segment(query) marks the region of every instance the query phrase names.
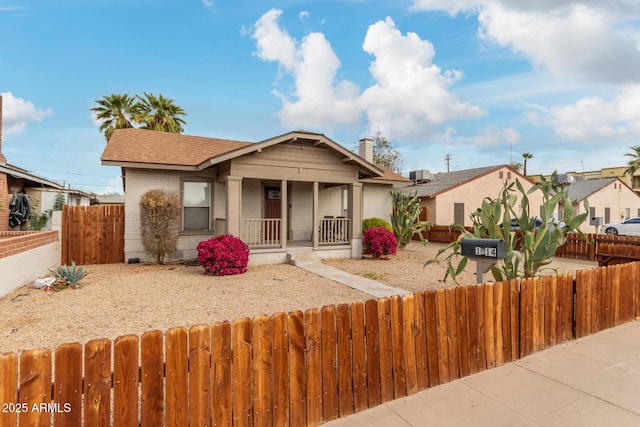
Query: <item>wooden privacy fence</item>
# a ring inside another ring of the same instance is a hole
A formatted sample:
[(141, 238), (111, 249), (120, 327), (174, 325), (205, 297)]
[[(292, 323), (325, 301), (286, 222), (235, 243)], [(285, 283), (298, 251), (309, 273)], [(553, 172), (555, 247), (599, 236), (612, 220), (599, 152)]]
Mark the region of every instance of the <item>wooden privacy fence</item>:
[(61, 264), (71, 265), (74, 261), (77, 265), (119, 263), (124, 262), (124, 205), (72, 206), (64, 205), (62, 215), (62, 237)]
[[(586, 242), (578, 233), (566, 233), (567, 240), (565, 244), (559, 247), (554, 256), (589, 260), (594, 261), (606, 258), (613, 259), (615, 263), (640, 260), (640, 237), (624, 236), (616, 236), (604, 234), (599, 234), (587, 233), (586, 235), (590, 243)], [(424, 238), (431, 242), (448, 243), (455, 241), (459, 237), (460, 233), (451, 229), (449, 226), (442, 226), (434, 225), (423, 233)], [(474, 230), (470, 227), (466, 227), (469, 232)], [(412, 239), (419, 240), (416, 234)]]
[(145, 333), (142, 337), (132, 336), (91, 341), (83, 347), (79, 344), (61, 344), (53, 354), (48, 350), (27, 350), (19, 357), (13, 353), (0, 353), (0, 404), (8, 410), (0, 412), (0, 425), (96, 426), (122, 425), (167, 426), (313, 426), (488, 369), (573, 338), (575, 312), (578, 337), (637, 318), (638, 314), (638, 263), (594, 269), (578, 274), (575, 285), (571, 274), (526, 280), (452, 288), (315, 309), (200, 326)]

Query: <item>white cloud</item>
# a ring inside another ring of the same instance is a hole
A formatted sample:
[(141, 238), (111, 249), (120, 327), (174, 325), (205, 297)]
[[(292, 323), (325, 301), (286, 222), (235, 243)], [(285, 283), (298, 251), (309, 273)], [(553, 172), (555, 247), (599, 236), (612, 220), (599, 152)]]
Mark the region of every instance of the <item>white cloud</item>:
[(520, 133), (512, 128), (504, 128), (500, 129), (494, 126), (490, 126), (482, 129), (476, 135), (470, 136), (458, 136), (456, 131), (452, 126), (447, 126), (444, 132), (436, 134), (433, 138), (433, 141), (443, 145), (455, 146), (462, 145), (477, 147), (492, 147), (516, 144), (520, 142)]
[(299, 14), (299, 18), (302, 22), (303, 21), (307, 19), (310, 17), (310, 12), (308, 11), (301, 11)]
[(310, 33), (299, 42), (288, 34), (278, 23), (282, 10), (272, 9), (256, 22), (252, 36), (256, 40), (257, 50), (254, 54), (265, 61), (277, 62), (282, 70), (294, 78), (294, 89), (291, 95), (274, 91), (284, 105), (278, 114), (281, 121), (285, 126), (326, 128), (335, 125), (356, 125), (360, 123), (362, 114), (366, 113), (371, 130), (377, 129), (390, 138), (404, 138), (424, 137), (425, 132), (432, 132), (434, 126), (453, 120), (476, 117), (484, 113), (481, 108), (461, 101), (447, 90), (462, 77), (462, 73), (455, 70), (443, 71), (432, 62), (435, 52), (432, 44), (412, 32), (403, 36), (389, 17), (370, 26), (362, 48), (374, 57), (369, 70), (376, 83), (360, 94), (359, 87), (347, 80), (337, 80), (336, 76), (341, 64), (331, 46), (322, 33)]
[(54, 113), (51, 109), (42, 110), (35, 107), (32, 102), (16, 97), (10, 92), (0, 93), (3, 100), (2, 116), (3, 120), (3, 125), (2, 129), (4, 134), (7, 135), (12, 133), (24, 131), (27, 127), (27, 123), (33, 121), (41, 121)]
[(552, 126), (556, 135), (569, 140), (587, 140), (608, 137), (616, 137), (627, 136), (636, 137), (640, 136), (640, 85), (634, 85), (625, 88), (613, 99), (607, 100), (600, 97), (585, 97), (572, 104), (558, 105), (548, 108), (539, 108), (535, 111), (530, 111), (527, 115), (534, 124)]
[(353, 124), (359, 122), (360, 114), (356, 101), (359, 90), (355, 84), (346, 80), (336, 82), (336, 75), (341, 63), (322, 33), (309, 33), (299, 44), (283, 29), (279, 28), (278, 21), (282, 11), (274, 9), (265, 14), (256, 22), (253, 37), (257, 43), (258, 51), (256, 55), (264, 60), (276, 62), (294, 77), (295, 87), (292, 98), (278, 91), (273, 92), (282, 102), (283, 106), (278, 114), (283, 125), (291, 127), (310, 127), (323, 128), (338, 124)]
[(442, 10), (454, 15), (459, 13), (476, 14), (480, 25), (479, 34), (485, 40), (497, 43), (523, 55), (534, 65), (547, 68), (557, 76), (576, 76), (586, 80), (618, 83), (640, 81), (640, 57), (638, 31), (640, 24), (640, 2), (633, 0), (621, 0), (605, 2), (594, 0), (546, 0), (525, 2), (520, 0), (456, 0), (451, 2), (442, 0), (414, 0), (413, 10)]
[(370, 126), (381, 131), (385, 135), (413, 138), (428, 132), (436, 125), (455, 120), (480, 116), (484, 113), (480, 107), (462, 102), (447, 90), (451, 85), (462, 78), (462, 72), (455, 70), (443, 71), (433, 63), (435, 52), (433, 45), (427, 40), (423, 40), (415, 33), (401, 34), (390, 17), (369, 26), (363, 46), (364, 50), (375, 57), (370, 67), (370, 72), (377, 83), (365, 90), (361, 98), (362, 105), (367, 114)]
[(214, 0), (202, 0), (202, 3), (205, 8), (212, 8), (214, 5)]

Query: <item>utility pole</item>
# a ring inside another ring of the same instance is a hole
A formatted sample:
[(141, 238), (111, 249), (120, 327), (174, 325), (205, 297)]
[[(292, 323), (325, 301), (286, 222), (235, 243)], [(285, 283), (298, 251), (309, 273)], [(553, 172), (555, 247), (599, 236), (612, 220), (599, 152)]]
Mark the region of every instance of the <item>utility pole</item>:
[(450, 160), (452, 160), (452, 158), (450, 154), (448, 152), (445, 156), (445, 159), (447, 168), (447, 172), (450, 172)]

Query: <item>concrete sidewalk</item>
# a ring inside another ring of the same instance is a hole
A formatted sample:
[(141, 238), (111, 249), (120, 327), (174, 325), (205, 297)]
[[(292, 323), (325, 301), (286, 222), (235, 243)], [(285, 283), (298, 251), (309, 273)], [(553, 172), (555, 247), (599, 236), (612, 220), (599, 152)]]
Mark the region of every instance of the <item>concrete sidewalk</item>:
[(640, 426), (640, 322), (636, 321), (539, 352), (514, 362), (443, 385), (428, 389), (413, 396), (396, 400), (323, 425), (330, 427), (461, 426)]

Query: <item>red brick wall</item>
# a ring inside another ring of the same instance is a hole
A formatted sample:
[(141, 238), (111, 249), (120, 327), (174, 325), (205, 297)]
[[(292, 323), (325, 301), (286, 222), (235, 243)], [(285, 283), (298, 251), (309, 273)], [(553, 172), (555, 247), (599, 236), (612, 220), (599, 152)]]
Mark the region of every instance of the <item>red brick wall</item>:
[(58, 231), (0, 231), (0, 259), (14, 255), (52, 243), (59, 240), (59, 235)]
[(0, 173), (0, 231), (7, 231), (9, 228), (8, 222), (9, 214), (9, 206), (10, 198), (9, 200), (7, 177), (5, 173)]
[(2, 153), (2, 105), (3, 99), (2, 101), (2, 97), (0, 94), (0, 162), (2, 162), (6, 163), (6, 159)]

